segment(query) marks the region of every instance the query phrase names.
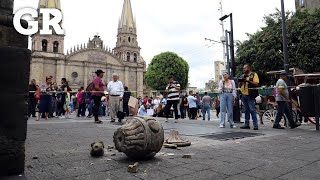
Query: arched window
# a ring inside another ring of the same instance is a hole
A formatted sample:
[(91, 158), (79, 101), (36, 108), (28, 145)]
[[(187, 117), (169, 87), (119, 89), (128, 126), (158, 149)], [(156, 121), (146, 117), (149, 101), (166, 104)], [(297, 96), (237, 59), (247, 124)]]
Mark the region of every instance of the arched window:
[(137, 62), (137, 55), (138, 54), (134, 53), (134, 62)]
[(47, 52), (47, 49), (48, 41), (44, 39), (43, 41), (42, 39), (42, 51)]
[(53, 46), (53, 51), (54, 53), (58, 53), (59, 49), (59, 43), (56, 41), (54, 41)]
[(128, 37), (128, 41), (131, 42), (131, 37)]
[(130, 56), (131, 56), (130, 52), (127, 52), (127, 61), (130, 61)]

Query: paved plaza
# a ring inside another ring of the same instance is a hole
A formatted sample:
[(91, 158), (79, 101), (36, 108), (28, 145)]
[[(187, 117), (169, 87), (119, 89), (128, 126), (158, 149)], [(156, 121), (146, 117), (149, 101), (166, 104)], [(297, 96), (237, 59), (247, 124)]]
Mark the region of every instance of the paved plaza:
[[(91, 158), (90, 153), (90, 143), (103, 140), (106, 146), (113, 145), (113, 133), (121, 124), (111, 124), (109, 118), (102, 118), (104, 124), (94, 124), (92, 119), (70, 118), (72, 119), (52, 119), (48, 121), (42, 120), (37, 122), (33, 119), (28, 120), (28, 132), (26, 143), (26, 156), (25, 175), (29, 180), (38, 179), (55, 179), (108, 180), (119, 179), (123, 180), (154, 179), (177, 179), (186, 180), (215, 179), (235, 179), (239, 180), (264, 179), (320, 179), (320, 133), (315, 131), (314, 125), (304, 125), (296, 129), (277, 130), (261, 125), (259, 131), (247, 130), (240, 130), (241, 124), (237, 124), (235, 129), (218, 129), (218, 119), (209, 122), (200, 120), (195, 121), (189, 120), (181, 120), (176, 124), (172, 120), (167, 123), (163, 119), (159, 119), (165, 130), (165, 137), (167, 137), (171, 129), (178, 130), (183, 138), (191, 141), (192, 145), (188, 147), (183, 147), (179, 150), (163, 148), (152, 160), (139, 161), (139, 171), (135, 174), (127, 172), (128, 166), (137, 162), (127, 158), (125, 154), (108, 149), (102, 158)], [(181, 158), (185, 154), (192, 154), (192, 158)], [(238, 136), (229, 136), (231, 132)]]

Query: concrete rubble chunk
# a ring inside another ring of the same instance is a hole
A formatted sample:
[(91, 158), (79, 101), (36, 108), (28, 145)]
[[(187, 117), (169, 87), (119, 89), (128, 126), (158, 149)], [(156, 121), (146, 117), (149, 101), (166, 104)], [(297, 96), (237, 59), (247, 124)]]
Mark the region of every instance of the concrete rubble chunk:
[(170, 144), (174, 144), (178, 146), (176, 147), (181, 147), (190, 146), (191, 144), (191, 142), (187, 140), (182, 139), (179, 134), (179, 132), (175, 130), (171, 130), (169, 136), (165, 141), (165, 143)]
[(185, 154), (181, 157), (184, 158), (192, 158), (192, 154)]
[(175, 144), (166, 144), (168, 143), (164, 144), (165, 149), (166, 148), (177, 149), (177, 145)]
[(131, 165), (128, 166), (128, 172), (133, 173), (137, 173), (138, 171), (138, 167), (139, 163), (137, 161), (135, 164)]

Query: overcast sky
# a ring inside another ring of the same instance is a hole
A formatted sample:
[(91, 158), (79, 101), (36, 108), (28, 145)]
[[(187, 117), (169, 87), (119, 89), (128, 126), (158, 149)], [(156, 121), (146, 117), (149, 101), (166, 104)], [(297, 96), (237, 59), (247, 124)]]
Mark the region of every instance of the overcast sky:
[[(210, 38), (215, 40), (219, 40), (222, 34), (222, 30), (219, 20), (221, 13), (219, 10), (219, 4), (220, 0), (131, 0), (134, 16), (136, 16), (139, 46), (142, 48), (141, 53), (148, 64), (155, 55), (165, 51), (172, 51), (183, 57), (190, 65), (190, 84), (199, 88), (203, 88), (205, 83), (214, 77), (214, 61), (222, 60), (222, 45), (218, 43), (214, 44), (205, 40), (205, 38)], [(66, 32), (65, 41), (65, 51), (71, 47), (80, 43), (85, 43), (98, 32), (108, 47), (114, 47), (116, 42), (117, 28), (122, 8), (123, 0), (61, 0), (62, 9), (64, 18), (63, 26)], [(274, 12), (276, 8), (280, 9), (280, 0), (223, 0), (223, 14), (233, 13), (234, 19), (234, 39), (242, 41), (246, 39), (246, 33), (254, 33), (264, 25), (263, 20), (263, 16)], [(23, 7), (31, 7), (36, 8), (39, 0), (15, 0), (15, 11)], [(286, 10), (295, 11), (294, 0), (285, 0), (285, 6)], [(229, 29), (228, 19), (224, 26)]]

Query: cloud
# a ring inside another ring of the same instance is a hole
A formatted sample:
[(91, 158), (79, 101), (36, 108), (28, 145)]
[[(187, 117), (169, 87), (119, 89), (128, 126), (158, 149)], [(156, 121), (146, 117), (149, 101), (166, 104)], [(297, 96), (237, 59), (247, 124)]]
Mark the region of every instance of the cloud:
[[(219, 5), (219, 0), (131, 0), (134, 15), (137, 21), (138, 41), (142, 49), (141, 53), (148, 64), (154, 56), (164, 51), (174, 51), (187, 60), (190, 66), (190, 81), (192, 86), (204, 87), (206, 82), (214, 77), (214, 61), (222, 59), (222, 44), (213, 44), (203, 39), (210, 38), (218, 41), (222, 35), (222, 29), (218, 20), (222, 14), (218, 11)], [(123, 0), (71, 0), (61, 1), (62, 8), (64, 15), (64, 19), (63, 26), (66, 32), (65, 41), (65, 49), (67, 49), (81, 43), (87, 43), (89, 38), (99, 33), (105, 44), (110, 47), (115, 47), (118, 23), (121, 13)], [(280, 0), (223, 0), (224, 10), (224, 14), (233, 13), (234, 21), (234, 34), (235, 40), (243, 40), (247, 38), (245, 32), (253, 33), (263, 26), (263, 16), (270, 13), (275, 12), (275, 8), (280, 8)], [(25, 7), (37, 7), (38, 0), (15, 0), (15, 10)], [(290, 1), (285, 1), (287, 10), (294, 10), (294, 0)], [(229, 30), (229, 19), (226, 19), (225, 28)], [(210, 45), (209, 49), (206, 45)]]

